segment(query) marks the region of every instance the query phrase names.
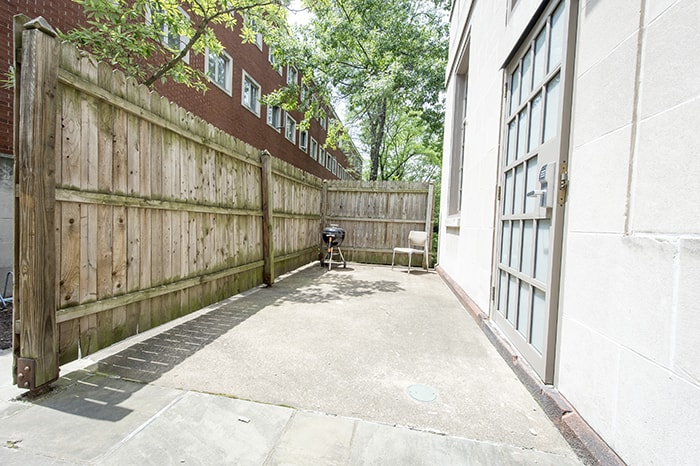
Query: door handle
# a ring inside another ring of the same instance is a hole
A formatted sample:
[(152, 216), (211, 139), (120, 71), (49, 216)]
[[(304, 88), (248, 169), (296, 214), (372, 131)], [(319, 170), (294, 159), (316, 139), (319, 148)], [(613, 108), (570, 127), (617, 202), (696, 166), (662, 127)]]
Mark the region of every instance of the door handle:
[(546, 195), (547, 194), (547, 190), (534, 190), (527, 192), (526, 196), (529, 197), (533, 197)]

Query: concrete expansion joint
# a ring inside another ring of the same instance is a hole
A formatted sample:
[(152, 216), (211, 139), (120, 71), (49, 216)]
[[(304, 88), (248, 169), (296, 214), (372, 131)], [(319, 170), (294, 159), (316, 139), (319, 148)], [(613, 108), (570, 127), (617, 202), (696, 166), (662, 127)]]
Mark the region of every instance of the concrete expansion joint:
[(288, 433), (293, 427), (297, 414), (300, 411), (292, 407), (292, 412), (286, 422), (284, 426), (278, 433), (271, 443), (273, 446), (269, 450), (262, 464), (265, 466), (272, 464), (275, 464), (274, 459), (277, 452), (280, 446), (282, 440)]

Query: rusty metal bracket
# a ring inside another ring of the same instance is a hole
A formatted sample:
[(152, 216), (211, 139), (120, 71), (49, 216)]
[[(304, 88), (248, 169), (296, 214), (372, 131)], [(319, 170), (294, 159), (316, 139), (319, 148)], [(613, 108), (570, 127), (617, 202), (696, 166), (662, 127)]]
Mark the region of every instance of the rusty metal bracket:
[(35, 360), (30, 358), (17, 358), (17, 386), (24, 389), (33, 390), (35, 387)]

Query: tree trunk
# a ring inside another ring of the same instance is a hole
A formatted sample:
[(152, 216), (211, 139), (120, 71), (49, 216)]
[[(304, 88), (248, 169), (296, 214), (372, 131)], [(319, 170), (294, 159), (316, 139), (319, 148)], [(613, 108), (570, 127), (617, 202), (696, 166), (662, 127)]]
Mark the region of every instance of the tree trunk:
[(387, 103), (386, 98), (381, 98), (377, 107), (377, 114), (371, 117), (370, 126), (370, 134), (371, 138), (370, 145), (370, 157), (371, 163), (370, 180), (375, 181), (378, 175), (380, 153), (383, 142), (386, 122)]

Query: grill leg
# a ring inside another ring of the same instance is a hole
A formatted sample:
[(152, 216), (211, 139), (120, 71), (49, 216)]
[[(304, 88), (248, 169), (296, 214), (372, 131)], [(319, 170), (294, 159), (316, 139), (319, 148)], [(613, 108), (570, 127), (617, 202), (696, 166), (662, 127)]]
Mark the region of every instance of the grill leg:
[(346, 262), (343, 255), (341, 250), (339, 246), (338, 245), (337, 249), (341, 259), (343, 262), (343, 268), (346, 268)]
[(331, 270), (333, 253), (332, 241), (332, 237), (328, 242), (327, 255), (327, 259), (329, 271)]

